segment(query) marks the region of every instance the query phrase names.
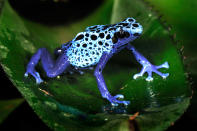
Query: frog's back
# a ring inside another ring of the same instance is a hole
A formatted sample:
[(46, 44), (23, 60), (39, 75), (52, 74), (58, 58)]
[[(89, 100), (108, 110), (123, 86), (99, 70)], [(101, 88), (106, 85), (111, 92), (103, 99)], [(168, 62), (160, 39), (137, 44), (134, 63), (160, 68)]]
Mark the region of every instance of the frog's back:
[(131, 24), (136, 21), (133, 18), (129, 18), (134, 21), (130, 22), (128, 17), (126, 20), (117, 24), (107, 25), (97, 25), (88, 27), (84, 32), (81, 32), (77, 34), (75, 38), (71, 41), (70, 42), (69, 47), (66, 51), (66, 54), (71, 65), (75, 66), (76, 67), (82, 68), (94, 65), (96, 65), (99, 61), (104, 51), (105, 52), (111, 52), (114, 48), (114, 46), (119, 42), (123, 42), (123, 44), (125, 39), (127, 43), (129, 37), (131, 41), (133, 38), (134, 40), (134, 36), (132, 36), (132, 32), (128, 31), (124, 32), (123, 36), (119, 36), (114, 34), (117, 33), (120, 28), (126, 30), (130, 30), (131, 27), (134, 27)]
[(113, 33), (109, 32), (97, 31), (99, 30), (92, 31), (86, 30), (85, 32), (81, 32), (77, 34), (77, 36), (70, 42), (72, 43), (70, 47), (68, 49), (66, 53), (70, 62), (73, 66), (80, 67), (85, 67), (95, 65), (99, 62), (101, 55), (102, 57), (103, 52), (109, 52), (112, 50), (112, 46), (113, 46), (111, 38), (113, 35)]

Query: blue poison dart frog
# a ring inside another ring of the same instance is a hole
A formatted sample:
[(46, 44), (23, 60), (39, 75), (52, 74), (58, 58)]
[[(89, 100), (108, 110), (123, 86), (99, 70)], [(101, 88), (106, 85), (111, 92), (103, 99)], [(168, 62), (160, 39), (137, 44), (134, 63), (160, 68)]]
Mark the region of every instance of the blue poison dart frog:
[(25, 76), (27, 77), (29, 73), (36, 79), (36, 83), (40, 83), (43, 82), (38, 72), (36, 72), (35, 67), (38, 63), (40, 59), (47, 76), (51, 78), (59, 75), (65, 71), (70, 69), (71, 66), (79, 70), (81, 69), (85, 69), (92, 66), (96, 65), (95, 72), (94, 70), (94, 75), (96, 79), (98, 87), (103, 98), (109, 100), (112, 105), (116, 106), (120, 103), (124, 103), (122, 104), (127, 105), (131, 102), (129, 101), (122, 101), (118, 99), (124, 99), (124, 96), (120, 94), (113, 96), (109, 93), (103, 77), (102, 72), (107, 62), (113, 55), (113, 54), (117, 53), (123, 49), (126, 48), (131, 51), (134, 55), (137, 61), (143, 66), (141, 72), (134, 75), (133, 78), (135, 79), (139, 77), (143, 76), (143, 74), (147, 72), (148, 76), (145, 81), (153, 81), (152, 72), (154, 72), (159, 75), (164, 79), (169, 76), (169, 73), (162, 73), (157, 70), (163, 68), (169, 68), (168, 62), (166, 62), (161, 65), (157, 66), (153, 65), (141, 54), (131, 45), (128, 43), (139, 37), (142, 33), (143, 29), (141, 25), (133, 18), (127, 18), (121, 22), (116, 24), (102, 25), (97, 25), (91, 26), (86, 28), (84, 32), (78, 33), (74, 39), (62, 45), (60, 49), (56, 52), (60, 55), (55, 62), (49, 53), (46, 48), (40, 48), (32, 57), (27, 66)]

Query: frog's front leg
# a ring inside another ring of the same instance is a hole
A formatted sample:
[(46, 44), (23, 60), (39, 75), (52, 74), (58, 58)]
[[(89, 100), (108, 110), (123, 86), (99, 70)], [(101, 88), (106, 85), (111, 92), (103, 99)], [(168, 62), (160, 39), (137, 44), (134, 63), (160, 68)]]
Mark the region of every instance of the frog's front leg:
[(40, 78), (40, 76), (38, 72), (36, 72), (35, 67), (41, 58), (42, 65), (48, 77), (55, 77), (63, 72), (70, 64), (65, 54), (60, 55), (56, 61), (54, 61), (49, 53), (46, 48), (40, 48), (32, 57), (27, 66), (25, 75), (27, 78), (28, 74), (30, 74), (36, 79), (36, 83), (38, 84), (44, 81)]
[(147, 72), (148, 74), (148, 78), (147, 76), (146, 81), (151, 81), (153, 80), (152, 73), (153, 72), (154, 72), (159, 75), (163, 78), (165, 79), (165, 78), (169, 76), (169, 73), (162, 73), (159, 71), (158, 70), (158, 69), (163, 68), (169, 68), (169, 66), (168, 62), (165, 62), (161, 65), (157, 66), (153, 65), (142, 55), (135, 49), (132, 45), (128, 44), (127, 49), (131, 50), (133, 53), (137, 61), (143, 66), (141, 72), (137, 74), (136, 74), (132, 77), (135, 79), (139, 77), (143, 76), (143, 74)]
[(102, 70), (103, 70), (107, 62), (111, 57), (112, 55), (111, 53), (107, 53), (105, 52), (100, 59), (98, 64), (95, 70), (94, 74), (96, 78), (98, 87), (103, 98), (104, 98), (108, 99), (111, 103), (112, 105), (116, 106), (119, 104), (117, 103), (122, 103), (126, 105), (127, 105), (131, 102), (127, 101), (122, 101), (116, 99), (120, 98), (122, 98), (120, 99), (124, 98), (124, 96), (120, 94), (116, 95), (117, 96), (112, 96), (109, 92), (106, 85), (102, 74)]

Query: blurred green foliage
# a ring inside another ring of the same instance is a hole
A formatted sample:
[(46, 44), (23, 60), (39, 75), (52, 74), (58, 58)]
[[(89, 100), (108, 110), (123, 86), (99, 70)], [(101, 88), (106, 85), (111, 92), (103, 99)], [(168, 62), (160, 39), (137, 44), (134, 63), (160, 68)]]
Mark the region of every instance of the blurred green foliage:
[(0, 100), (0, 123), (2, 123), (10, 113), (11, 112), (17, 107), (25, 100), (21, 98), (22, 99), (18, 98), (18, 99), (8, 100)]

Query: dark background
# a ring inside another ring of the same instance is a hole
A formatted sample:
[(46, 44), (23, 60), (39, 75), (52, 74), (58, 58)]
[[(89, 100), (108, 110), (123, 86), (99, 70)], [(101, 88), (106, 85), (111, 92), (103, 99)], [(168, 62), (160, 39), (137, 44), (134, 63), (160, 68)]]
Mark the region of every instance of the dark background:
[[(50, 0), (9, 0), (14, 9), (22, 16), (30, 20), (50, 25), (67, 24), (77, 20), (84, 17), (88, 15), (88, 13), (94, 11), (101, 3), (102, 5), (103, 0), (96, 1), (92, 0), (83, 0), (85, 1), (79, 0), (60, 0), (57, 2)], [(50, 130), (38, 117), (27, 103), (28, 102), (24, 102), (12, 112), (4, 122), (0, 126), (1, 131), (14, 130), (18, 131), (29, 130), (27, 131), (34, 130), (40, 130), (45, 131)], [(195, 113), (193, 106), (194, 106), (195, 101), (191, 101), (192, 104), (182, 117), (169, 128), (168, 131), (181, 130), (197, 130), (196, 123), (197, 125), (197, 120), (193, 117), (192, 113)], [(19, 92), (9, 80), (4, 72), (0, 66), (0, 76), (1, 84), (0, 99), (3, 100), (18, 98), (23, 98)], [(197, 84), (194, 82), (192, 86), (194, 88)], [(195, 81), (195, 75), (193, 76), (193, 81)], [(69, 13), (69, 15), (66, 15), (63, 13)], [(65, 16), (70, 16), (66, 18)]]

